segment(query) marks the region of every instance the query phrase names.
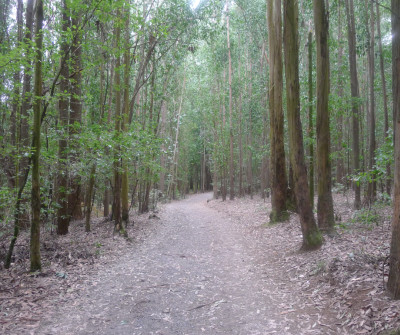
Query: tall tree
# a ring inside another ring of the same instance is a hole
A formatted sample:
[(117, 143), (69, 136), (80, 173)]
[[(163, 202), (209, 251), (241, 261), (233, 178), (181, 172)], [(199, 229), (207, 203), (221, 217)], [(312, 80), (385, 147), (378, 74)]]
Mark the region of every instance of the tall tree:
[(233, 109), (232, 86), (232, 61), (231, 56), (230, 33), (230, 21), (229, 10), (230, 2), (231, 1), (227, 0), (227, 16), (226, 20), (227, 36), (228, 58), (229, 65), (228, 70), (229, 97), (229, 123), (230, 145), (230, 152), (229, 171), (230, 187), (230, 191), (229, 196), (230, 200), (234, 200), (235, 193), (234, 186), (234, 166), (233, 159), (234, 161), (233, 152)]
[(68, 94), (69, 90), (69, 65), (68, 60), (69, 48), (69, 44), (67, 41), (67, 35), (70, 28), (70, 19), (68, 12), (67, 1), (63, 0), (62, 17), (62, 30), (63, 34), (62, 39), (61, 48), (62, 57), (66, 58), (61, 66), (60, 75), (61, 76), (60, 83), (59, 114), (61, 136), (59, 140), (58, 161), (59, 166), (57, 180), (57, 187), (58, 203), (59, 207), (57, 213), (57, 234), (63, 235), (68, 233), (68, 229), (70, 218), (68, 211), (68, 203), (67, 199), (68, 193), (68, 161), (67, 163), (68, 156), (67, 152), (68, 148), (68, 131), (69, 109), (69, 98)]
[(113, 166), (114, 180), (113, 209), (112, 213), (116, 231), (122, 231), (121, 206), (121, 150), (120, 146), (121, 128), (121, 121), (122, 117), (121, 108), (121, 81), (120, 76), (121, 70), (120, 45), (121, 24), (122, 12), (119, 6), (116, 11), (116, 18), (114, 24), (115, 26), (114, 30), (116, 51), (115, 78), (114, 88), (115, 94), (115, 118), (114, 139), (115, 143), (114, 152), (114, 162)]
[[(375, 131), (376, 126), (375, 115), (375, 88), (374, 84), (375, 80), (375, 18), (374, 7), (372, 3), (370, 6), (371, 9), (370, 14), (370, 25), (368, 33), (369, 40), (368, 53), (367, 55), (369, 68), (369, 117), (370, 122), (369, 137), (369, 169), (371, 172), (374, 170), (375, 162), (376, 138)], [(372, 179), (368, 185), (368, 202), (373, 203), (376, 199), (376, 181), (374, 173)], [(368, 24), (368, 13), (367, 15), (367, 26)], [(368, 1), (366, 4), (368, 9)]]
[[(70, 91), (71, 95), (70, 100), (69, 131), (69, 136), (68, 140), (69, 144), (69, 160), (71, 165), (74, 166), (79, 160), (79, 138), (81, 130), (82, 118), (82, 37), (81, 14), (80, 10), (74, 10), (72, 13), (71, 25), (74, 38), (71, 50), (71, 58), (70, 56), (72, 73), (70, 75), (71, 79), (70, 86)], [(76, 168), (70, 171), (68, 203), (69, 216), (74, 219), (82, 219), (82, 211), (81, 206), (82, 198), (81, 179), (78, 173), (78, 169)]]
[(392, 0), (391, 2), (392, 36), (392, 64), (393, 114), (394, 118), (393, 122), (395, 139), (395, 149), (394, 156), (395, 160), (394, 181), (393, 216), (392, 217), (392, 232), (390, 252), (390, 269), (387, 288), (395, 299), (400, 299), (400, 0)]
[(36, 53), (34, 79), (33, 117), (32, 150), (32, 190), (31, 194), (32, 212), (31, 232), (30, 241), (30, 270), (33, 272), (41, 269), (40, 244), (40, 211), (41, 207), (40, 198), (40, 148), (41, 132), (42, 84), (43, 34), (43, 22), (44, 18), (43, 11), (43, 0), (37, 0), (36, 7), (36, 22), (35, 35)]
[[(344, 158), (343, 149), (343, 143), (344, 131), (343, 120), (344, 116), (343, 109), (342, 107), (337, 118), (337, 144), (336, 149), (339, 153), (336, 161), (336, 181), (341, 184), (345, 184)], [(337, 66), (339, 70), (337, 74), (337, 83), (340, 83), (343, 77), (342, 71), (344, 50), (343, 38), (342, 19), (342, 1), (340, 0), (338, 3), (338, 41), (339, 45), (337, 54), (338, 60)], [(344, 85), (339, 84), (337, 88), (337, 92), (338, 98), (342, 100), (344, 97)]]
[(297, 0), (286, 0), (284, 3), (284, 38), (285, 68), (287, 100), (287, 112), (289, 133), (290, 155), (290, 159), (293, 170), (294, 188), (301, 225), (303, 237), (303, 249), (312, 249), (320, 246), (322, 242), (322, 238), (315, 221), (312, 205), (310, 199), (306, 165), (304, 155), (302, 127), (300, 116), (300, 96), (299, 73), (298, 10)]
[(325, 9), (325, 0), (313, 0), (316, 41), (317, 49), (317, 117), (316, 123), (317, 143), (317, 183), (318, 202), (317, 207), (319, 228), (326, 231), (331, 231), (334, 227), (334, 221), (333, 202), (331, 188), (331, 175), (330, 148), (330, 131), (329, 124), (330, 120), (329, 105), (328, 107), (330, 88), (330, 73), (328, 35), (329, 30), (328, 15)]
[(313, 62), (312, 51), (313, 47), (312, 42), (312, 33), (310, 28), (308, 35), (308, 44), (307, 42), (308, 50), (308, 135), (311, 140), (309, 142), (309, 146), (308, 150), (310, 159), (309, 160), (309, 182), (310, 198), (312, 207), (314, 207), (314, 146), (313, 142), (314, 136), (313, 113)]
[[(382, 44), (381, 26), (380, 7), (379, 3), (377, 1), (376, 6), (377, 33), (378, 42), (380, 71), (382, 87), (382, 91), (384, 107), (384, 132), (385, 136), (388, 136), (389, 127), (388, 106), (388, 101), (386, 80), (385, 73), (384, 60)], [(389, 196), (391, 193), (391, 165), (389, 161), (386, 166), (386, 192)]]
[[(30, 106), (31, 98), (31, 77), (32, 63), (31, 59), (32, 51), (30, 47), (32, 39), (33, 20), (34, 18), (33, 10), (34, 0), (28, 0), (26, 7), (26, 18), (24, 39), (26, 64), (23, 76), (23, 86), (21, 99), (20, 120), (19, 144), (20, 150), (29, 151), (29, 136), (28, 113)], [(14, 231), (6, 258), (5, 264), (5, 268), (9, 268), (10, 266), (14, 247), (20, 231), (21, 226), (22, 227), (27, 225), (22, 223), (23, 214), (22, 216), (21, 205), (27, 200), (22, 194), (28, 178), (29, 166), (29, 157), (23, 156), (20, 160), (16, 175), (17, 181), (16, 179), (17, 194), (14, 215)], [(22, 10), (21, 4), (17, 9)], [(28, 215), (23, 216), (28, 217)]]
[(267, 6), (269, 49), (270, 70), (269, 97), (270, 125), (271, 158), (272, 204), (272, 211), (270, 215), (270, 220), (274, 222), (283, 221), (288, 217), (287, 210), (287, 181), (284, 142), (284, 128), (282, 102), (283, 81), (282, 68), (282, 25), (281, 0), (268, 0)]
[[(129, 92), (130, 70), (130, 10), (129, 4), (125, 10), (125, 34), (124, 41), (125, 39), (124, 52), (124, 95), (123, 114), (121, 118), (122, 123), (121, 128), (123, 132), (127, 132), (129, 113)], [(121, 199), (122, 211), (121, 215), (122, 221), (123, 226), (126, 227), (129, 221), (129, 203), (128, 192), (129, 188), (128, 171), (128, 165), (126, 159), (122, 159), (122, 170), (121, 183), (122, 181), (121, 190)]]
[[(359, 108), (359, 87), (357, 71), (356, 54), (356, 37), (355, 26), (354, 7), (353, 0), (345, 0), (346, 8), (348, 38), (349, 60), (351, 83), (352, 109), (352, 142), (353, 164), (353, 173), (355, 174), (359, 172), (360, 168), (360, 147), (359, 124), (359, 117), (360, 113)], [(360, 186), (358, 182), (353, 183), (354, 191), (355, 189), (354, 209), (360, 209), (361, 205), (361, 197)]]

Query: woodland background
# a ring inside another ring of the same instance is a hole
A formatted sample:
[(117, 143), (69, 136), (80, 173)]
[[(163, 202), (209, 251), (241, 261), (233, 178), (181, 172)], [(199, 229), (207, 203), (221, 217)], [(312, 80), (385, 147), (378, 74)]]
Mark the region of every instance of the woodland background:
[[(0, 0), (0, 7), (0, 140), (0, 237), (12, 241), (7, 250), (2, 250), (6, 269), (13, 263), (13, 249), (20, 231), (30, 229), (30, 271), (40, 270), (40, 230), (66, 235), (71, 221), (85, 219), (85, 232), (91, 231), (91, 217), (102, 215), (114, 223), (114, 230), (126, 236), (130, 210), (145, 213), (156, 208), (158, 202), (182, 197), (191, 192), (213, 191), (214, 198), (231, 199), (258, 194), (272, 201), (271, 222), (285, 221), (291, 211), (299, 212), (304, 249), (313, 249), (323, 243), (322, 233), (333, 233), (339, 218), (334, 212), (332, 193), (351, 192), (354, 210), (368, 217), (376, 205), (391, 204), (394, 189), (394, 210), (400, 210), (400, 199), (396, 192), (395, 146), (394, 133), (398, 110), (397, 73), (399, 1), (352, 0), (338, 1), (289, 1), (271, 0), (201, 1), (196, 7), (184, 0), (96, 1)], [(396, 298), (400, 296), (400, 258), (398, 217), (394, 214), (389, 289)]]

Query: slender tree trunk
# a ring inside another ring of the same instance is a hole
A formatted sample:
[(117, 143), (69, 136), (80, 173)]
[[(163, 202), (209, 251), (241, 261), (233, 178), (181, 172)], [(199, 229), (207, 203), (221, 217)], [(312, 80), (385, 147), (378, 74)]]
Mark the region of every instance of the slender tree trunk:
[[(338, 130), (338, 137), (336, 149), (339, 153), (336, 164), (336, 181), (342, 185), (344, 184), (344, 170), (343, 147), (343, 118), (344, 112), (343, 110), (339, 110), (338, 120), (337, 124)], [(339, 44), (338, 55), (338, 84), (337, 93), (339, 98), (343, 100), (344, 94), (344, 88), (340, 83), (342, 79), (343, 53), (343, 45), (342, 38), (343, 40), (342, 23), (342, 8), (341, 1), (339, 1), (338, 6), (338, 40)]]
[(218, 141), (219, 143), (218, 134), (218, 129), (217, 118), (214, 118), (213, 124), (214, 126), (213, 132), (214, 136), (214, 140), (213, 161), (214, 165), (213, 166), (213, 197), (214, 199), (218, 199), (218, 160)]
[(313, 210), (310, 199), (305, 159), (304, 154), (302, 128), (300, 116), (300, 87), (299, 83), (298, 40), (298, 6), (296, 0), (286, 0), (284, 3), (284, 39), (285, 61), (286, 88), (287, 94), (287, 109), (289, 133), (290, 153), (290, 158), (293, 171), (294, 186), (303, 237), (302, 249), (312, 249), (320, 246), (322, 242), (322, 238), (315, 221)]
[[(376, 140), (375, 135), (375, 91), (374, 87), (375, 77), (375, 22), (374, 7), (371, 3), (370, 29), (369, 36), (369, 48), (368, 52), (369, 64), (369, 77), (370, 81), (369, 85), (370, 93), (370, 135), (369, 152), (369, 170), (372, 171), (374, 170), (375, 162)], [(368, 185), (368, 201), (370, 204), (376, 201), (376, 185), (375, 174), (373, 179)]]
[[(383, 53), (382, 48), (381, 22), (380, 15), (380, 8), (379, 3), (376, 3), (377, 23), (377, 32), (379, 52), (380, 70), (382, 86), (382, 91), (384, 106), (384, 128), (385, 138), (389, 135), (388, 133), (389, 129), (388, 106), (388, 100), (386, 82)], [(389, 162), (386, 166), (386, 192), (389, 196), (391, 193), (391, 166)]]
[(314, 136), (313, 113), (313, 74), (312, 76), (313, 71), (312, 44), (312, 34), (311, 30), (308, 34), (308, 105), (309, 103), (308, 110), (308, 135), (311, 140), (309, 142), (309, 158), (310, 156), (309, 163), (309, 182), (310, 198), (312, 209), (314, 206), (314, 146), (313, 142)]
[(96, 167), (94, 163), (91, 168), (89, 179), (89, 181), (86, 194), (85, 203), (86, 212), (85, 221), (85, 230), (86, 232), (90, 232), (91, 228), (90, 223), (91, 214), (92, 210), (92, 203), (93, 191), (95, 183)]
[(392, 218), (392, 232), (390, 252), (390, 269), (387, 287), (389, 291), (395, 299), (400, 299), (400, 0), (392, 0), (391, 3), (392, 16), (391, 14), (392, 24), (392, 64), (393, 114), (394, 118), (393, 123), (394, 127), (395, 143), (394, 162), (395, 160), (394, 181), (393, 215)]
[(230, 200), (234, 200), (235, 195), (234, 184), (234, 167), (233, 158), (234, 160), (233, 153), (233, 117), (232, 112), (233, 114), (232, 84), (232, 65), (231, 56), (230, 37), (230, 33), (229, 20), (230, 22), (229, 13), (229, 0), (227, 0), (227, 35), (228, 57), (229, 65), (228, 72), (229, 94), (229, 123), (230, 145), (230, 160), (229, 167), (230, 189), (230, 197), (229, 195)]
[[(59, 144), (58, 157), (59, 165), (57, 179), (57, 188), (58, 198), (57, 200), (59, 207), (57, 211), (57, 234), (64, 235), (68, 233), (68, 230), (70, 218), (68, 210), (68, 133), (69, 99), (67, 92), (69, 92), (69, 65), (67, 57), (60, 71), (60, 91), (61, 93), (59, 101), (59, 119), (61, 132), (61, 136), (59, 140)], [(67, 33), (70, 28), (70, 19), (67, 13), (68, 9), (66, 0), (63, 0), (62, 27), (62, 32)], [(64, 39), (61, 45), (61, 51), (65, 58), (69, 52), (69, 46), (66, 40)]]
[[(359, 87), (357, 71), (356, 56), (356, 40), (354, 16), (354, 9), (353, 0), (345, 0), (346, 6), (348, 33), (349, 60), (351, 83), (352, 107), (352, 135), (353, 139), (352, 143), (353, 161), (353, 174), (356, 174), (360, 172), (360, 139), (359, 120), (360, 116), (359, 107)], [(355, 182), (354, 187), (355, 192), (354, 209), (361, 209), (361, 195), (359, 183)]]
[[(31, 59), (33, 50), (30, 46), (32, 39), (33, 22), (34, 16), (33, 10), (34, 4), (34, 0), (28, 0), (26, 6), (26, 20), (24, 41), (26, 45), (25, 51), (27, 64), (24, 71), (23, 80), (23, 90), (22, 94), (21, 115), (20, 145), (25, 151), (29, 150), (29, 146), (30, 144), (29, 140), (30, 136), (29, 131), (29, 123), (28, 125), (29, 116), (28, 112), (30, 108), (31, 102), (31, 81), (32, 77), (31, 73), (32, 67), (32, 63)], [(29, 170), (28, 163), (29, 157), (23, 157), (20, 162), (20, 166), (19, 170), (22, 176), (28, 168)]]
[(270, 79), (269, 99), (270, 119), (270, 133), (271, 151), (272, 211), (270, 215), (270, 221), (275, 222), (283, 221), (288, 218), (287, 209), (287, 182), (286, 167), (284, 145), (284, 128), (282, 104), (283, 77), (282, 72), (282, 28), (281, 5), (281, 0), (268, 0), (267, 12), (268, 20), (269, 39)]
[(186, 74), (184, 74), (184, 77), (182, 89), (179, 106), (178, 108), (177, 119), (177, 126), (175, 134), (175, 139), (173, 153), (171, 168), (170, 173), (171, 177), (170, 178), (167, 193), (169, 197), (172, 193), (172, 197), (174, 200), (174, 193), (176, 186), (177, 173), (178, 155), (178, 145), (180, 125), (180, 121), (184, 96), (186, 84)]
[(249, 96), (249, 109), (248, 142), (248, 156), (247, 173), (248, 193), (250, 196), (252, 200), (253, 196), (253, 172), (252, 159), (253, 161), (252, 152), (252, 144), (253, 140), (252, 131), (253, 126), (252, 123), (252, 112), (253, 110), (252, 105), (253, 101), (252, 96), (252, 66), (251, 57), (249, 60), (249, 92), (248, 90)]
[[(13, 88), (12, 100), (11, 117), (10, 115), (11, 127), (10, 131), (11, 139), (11, 144), (17, 151), (16, 157), (18, 157), (19, 143), (19, 131), (20, 109), (20, 91), (21, 71), (18, 67), (14, 73), (13, 78), (14, 90)], [(17, 45), (20, 46), (22, 42), (23, 14), (23, 1), (19, 0), (17, 2), (17, 11), (16, 15), (17, 19)], [(14, 163), (15, 172), (13, 178), (18, 180), (18, 173), (19, 175), (18, 167), (19, 169), (18, 159), (13, 159)], [(15, 179), (12, 183), (16, 184)]]
[[(111, 67), (110, 71), (109, 80), (109, 91), (107, 107), (107, 124), (109, 125), (111, 124), (112, 106), (112, 102), (114, 91), (113, 81), (114, 79), (114, 63), (112, 59), (110, 62), (110, 67)], [(104, 217), (109, 217), (110, 213), (109, 214), (110, 196), (110, 190), (111, 184), (108, 179), (106, 177), (105, 184), (104, 198), (103, 200), (104, 214), (103, 212)], [(106, 150), (107, 157), (109, 153), (107, 147)]]
[[(243, 189), (243, 153), (242, 132), (242, 127), (243, 120), (242, 118), (243, 114), (242, 109), (242, 92), (240, 89), (239, 96), (239, 107), (238, 105), (239, 113), (239, 132), (238, 136), (239, 154), (239, 167), (238, 171), (239, 175), (239, 197), (243, 197), (244, 194)], [(238, 59), (238, 79), (240, 83), (241, 81), (241, 55), (239, 52)], [(238, 40), (239, 46), (239, 50), (241, 47), (240, 38), (240, 34), (239, 32)]]
[[(82, 37), (80, 13), (74, 12), (71, 22), (75, 37), (71, 52), (71, 63), (72, 65), (71, 84), (70, 113), (69, 124), (69, 134), (70, 164), (73, 165), (79, 161), (79, 143), (80, 129), (82, 121), (82, 73)], [(81, 200), (82, 200), (81, 183), (81, 178), (75, 171), (71, 172), (68, 201), (69, 214), (72, 219), (81, 219), (82, 215)]]
[[(20, 170), (19, 172), (20, 164), (20, 158), (19, 158), (21, 150), (20, 135), (21, 109), (20, 107), (21, 103), (20, 89), (21, 71), (18, 67), (13, 74), (13, 83), (14, 87), (11, 99), (10, 132), (10, 140), (12, 147), (12, 153), (9, 162), (10, 162), (9, 171), (7, 174), (9, 185), (18, 190), (19, 186)], [(23, 4), (22, 0), (17, 0), (17, 10), (16, 14), (17, 20), (17, 44), (19, 48), (22, 42), (23, 26)]]
[[(113, 216), (115, 228), (115, 231), (123, 232), (121, 213), (121, 150), (119, 142), (121, 135), (121, 121), (122, 117), (121, 108), (121, 86), (120, 73), (122, 68), (121, 63), (120, 56), (117, 54), (115, 69), (115, 83), (114, 87), (115, 93), (115, 123), (114, 134), (116, 143), (114, 149), (114, 162), (113, 166), (114, 174), (114, 183)], [(115, 44), (118, 51), (120, 48), (120, 36), (121, 32), (120, 21), (122, 16), (122, 12), (120, 8), (117, 8), (115, 26)]]
[[(223, 93), (221, 95), (221, 107), (220, 109), (222, 121), (221, 128), (221, 141), (222, 159), (221, 157), (222, 162), (221, 185), (221, 191), (222, 201), (226, 201), (227, 193), (227, 184), (226, 180), (227, 174), (226, 168), (227, 164), (227, 158), (225, 153), (225, 149), (226, 141), (225, 143), (226, 128), (225, 105), (225, 97)], [(223, 74), (223, 79), (222, 84), (221, 86), (225, 84), (226, 80), (226, 71), (224, 67)], [(221, 91), (223, 92), (224, 88), (222, 87)]]
[[(124, 101), (122, 121), (122, 131), (125, 132), (127, 131), (130, 106), (129, 105), (129, 93), (130, 71), (130, 14), (130, 10), (128, 7), (125, 11), (125, 40), (124, 63)], [(122, 223), (123, 227), (127, 227), (129, 220), (129, 199), (128, 192), (129, 188), (128, 169), (128, 165), (126, 160), (122, 159), (122, 183), (121, 187), (122, 217)]]
[(329, 27), (327, 14), (325, 10), (325, 0), (313, 0), (314, 16), (317, 51), (317, 118), (316, 122), (317, 142), (317, 148), (318, 200), (317, 208), (318, 212), (318, 224), (320, 229), (327, 231), (333, 230), (334, 226), (334, 221), (333, 202), (331, 190), (331, 181), (330, 144), (330, 129), (329, 125), (330, 119), (328, 104), (330, 88), (329, 50), (328, 41), (328, 35)]
[[(29, 157), (23, 157), (20, 159), (17, 180), (17, 186), (18, 188), (16, 202), (14, 213), (14, 229), (13, 236), (11, 240), (5, 263), (5, 267), (7, 270), (10, 266), (14, 247), (20, 232), (20, 228), (27, 225), (23, 223), (23, 218), (27, 216), (21, 213), (21, 204), (27, 200), (22, 195), (27, 181), (29, 168)], [(19, 144), (21, 149), (25, 151), (29, 151), (29, 136), (28, 113), (30, 103), (31, 85), (31, 57), (32, 51), (30, 47), (25, 47), (26, 59), (26, 65), (23, 77), (23, 86), (21, 108), (20, 135)], [(32, 40), (33, 18), (33, 0), (27, 0), (25, 32), (24, 41), (26, 45), (30, 45)]]
[[(161, 168), (160, 175), (159, 188), (161, 193), (164, 195), (165, 189), (165, 177), (166, 163), (166, 159), (165, 155), (166, 149), (165, 143), (166, 137), (165, 131), (167, 119), (167, 102), (164, 98), (161, 103), (161, 119), (160, 132), (160, 136), (162, 139), (160, 160), (160, 164)], [(164, 94), (166, 94), (166, 87), (164, 87)]]
[(40, 165), (41, 112), (42, 82), (42, 61), (43, 55), (42, 51), (43, 41), (43, 34), (42, 30), (43, 26), (43, 0), (37, 0), (36, 5), (36, 28), (35, 32), (36, 48), (35, 73), (34, 76), (34, 92), (33, 107), (34, 121), (33, 125), (32, 170), (32, 191), (31, 195), (32, 213), (30, 244), (30, 271), (33, 272), (41, 269), (40, 244), (40, 175), (39, 171)]
[[(262, 118), (263, 116), (263, 123), (262, 142), (263, 152), (261, 168), (261, 174), (260, 178), (261, 186), (261, 195), (264, 201), (266, 197), (269, 197), (269, 167), (270, 165), (268, 152), (266, 149), (268, 142), (269, 135), (268, 128), (268, 113), (263, 113)], [(265, 111), (267, 109), (267, 96), (269, 91), (268, 76), (268, 71), (266, 71), (266, 75), (267, 85), (265, 92), (262, 97), (262, 105)], [(261, 54), (261, 71), (263, 74), (263, 68), (269, 69), (265, 65), (264, 58), (266, 58), (265, 53), (266, 44), (264, 41)]]

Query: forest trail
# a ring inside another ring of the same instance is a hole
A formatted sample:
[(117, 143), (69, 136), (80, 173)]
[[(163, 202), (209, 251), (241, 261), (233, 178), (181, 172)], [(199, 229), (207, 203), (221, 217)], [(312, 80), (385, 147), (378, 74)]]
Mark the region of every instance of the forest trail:
[(241, 219), (213, 209), (207, 203), (212, 194), (200, 194), (166, 205), (160, 214), (159, 227), (150, 235), (106, 271), (97, 275), (96, 286), (82, 287), (81, 297), (70, 305), (60, 306), (58, 311), (39, 327), (38, 334), (198, 334), (337, 334), (334, 319), (327, 315), (321, 315), (323, 307), (314, 306), (304, 297), (298, 297), (298, 291), (290, 282), (283, 264), (278, 261), (283, 256), (278, 253), (288, 249), (278, 249), (275, 240), (261, 240), (257, 234), (249, 234), (249, 228), (239, 223)]

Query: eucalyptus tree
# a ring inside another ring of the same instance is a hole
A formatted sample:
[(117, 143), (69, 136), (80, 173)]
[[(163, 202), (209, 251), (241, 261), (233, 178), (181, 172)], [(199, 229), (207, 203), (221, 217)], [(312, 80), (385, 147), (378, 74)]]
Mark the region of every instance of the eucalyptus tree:
[(390, 269), (388, 283), (388, 289), (395, 299), (400, 299), (400, 213), (400, 79), (399, 67), (400, 61), (400, 0), (392, 0), (392, 4), (391, 8), (392, 12), (392, 57), (393, 103), (393, 120), (395, 139), (395, 150), (394, 154), (395, 160), (394, 183), (393, 213), (392, 220), (392, 239), (390, 247)]
[[(351, 82), (352, 108), (352, 138), (353, 165), (354, 173), (358, 173), (360, 168), (360, 162), (359, 115), (359, 88), (356, 58), (356, 35), (355, 26), (354, 7), (353, 0), (345, 0), (346, 5), (347, 27), (348, 37), (349, 59)], [(354, 186), (355, 191), (354, 208), (358, 210), (361, 206), (360, 184), (355, 181)]]
[(71, 28), (70, 26), (71, 22), (68, 13), (67, 1), (63, 0), (62, 15), (62, 31), (63, 35), (60, 49), (63, 55), (65, 55), (65, 61), (60, 70), (60, 89), (61, 95), (59, 101), (59, 114), (61, 133), (59, 141), (58, 158), (59, 169), (57, 179), (57, 201), (59, 205), (57, 213), (57, 233), (61, 235), (68, 233), (69, 220), (70, 222), (68, 207), (68, 161), (67, 163), (68, 155), (67, 151), (68, 149), (67, 129), (69, 117), (69, 98), (67, 93), (69, 92), (69, 72), (68, 53), (69, 44), (67, 40), (68, 32)]
[(299, 213), (303, 238), (303, 243), (302, 248), (307, 249), (312, 249), (320, 246), (322, 242), (322, 238), (315, 221), (312, 205), (310, 199), (308, 181), (304, 153), (302, 127), (300, 116), (300, 94), (299, 73), (298, 10), (297, 0), (286, 0), (284, 4), (284, 41), (285, 63), (286, 88), (287, 106), (287, 113), (289, 133), (290, 159), (293, 171), (295, 194)]
[(235, 183), (234, 178), (234, 166), (233, 159), (234, 161), (233, 145), (234, 147), (233, 140), (233, 110), (232, 85), (232, 59), (231, 55), (230, 32), (230, 28), (229, 21), (230, 23), (229, 11), (229, 7), (231, 1), (227, 0), (227, 15), (226, 19), (227, 31), (227, 38), (228, 60), (228, 74), (229, 96), (229, 123), (230, 153), (229, 168), (230, 190), (230, 200), (234, 200), (235, 192), (234, 187)]
[[(368, 167), (371, 172), (375, 169), (376, 133), (375, 135), (376, 119), (375, 87), (375, 17), (374, 6), (367, 1), (366, 6), (369, 10), (367, 10), (366, 17), (368, 41), (367, 40), (368, 46), (367, 56), (368, 62), (369, 84), (369, 123), (370, 127), (369, 132), (369, 158)], [(375, 173), (372, 173), (372, 177), (368, 184), (368, 190), (367, 199), (370, 204), (376, 200), (376, 195), (377, 189)], [(368, 23), (370, 23), (369, 28)]]
[[(382, 89), (383, 100), (384, 120), (384, 137), (388, 136), (389, 128), (389, 122), (388, 101), (387, 88), (385, 72), (385, 65), (383, 51), (382, 42), (381, 23), (380, 6), (378, 2), (376, 4), (377, 33), (379, 56), (379, 60), (380, 70)], [(391, 193), (391, 164), (387, 161), (386, 168), (386, 192), (389, 196)]]
[(44, 19), (43, 10), (43, 0), (38, 0), (36, 4), (35, 40), (36, 48), (35, 70), (34, 79), (33, 115), (32, 154), (32, 186), (31, 195), (32, 217), (31, 227), (30, 250), (30, 270), (33, 272), (41, 269), (40, 248), (40, 211), (41, 207), (40, 198), (40, 157), (41, 135), (41, 118), (42, 104), (41, 100), (42, 94), (42, 84), (43, 34), (43, 23)]
[(328, 16), (325, 5), (325, 0), (314, 0), (313, 2), (317, 55), (316, 59), (317, 63), (317, 119), (316, 123), (317, 147), (317, 177), (318, 183), (317, 188), (318, 196), (317, 213), (319, 229), (328, 231), (332, 230), (334, 226), (334, 220), (333, 203), (331, 186), (332, 182), (331, 177), (330, 146), (330, 116), (328, 103), (330, 88), (330, 73), (329, 54), (328, 37), (329, 27)]
[(269, 53), (270, 69), (269, 73), (270, 79), (269, 86), (270, 137), (271, 147), (271, 169), (272, 211), (270, 215), (271, 221), (281, 221), (287, 219), (287, 181), (284, 142), (284, 127), (282, 101), (283, 82), (282, 65), (282, 25), (281, 0), (268, 0), (267, 7), (268, 25)]

